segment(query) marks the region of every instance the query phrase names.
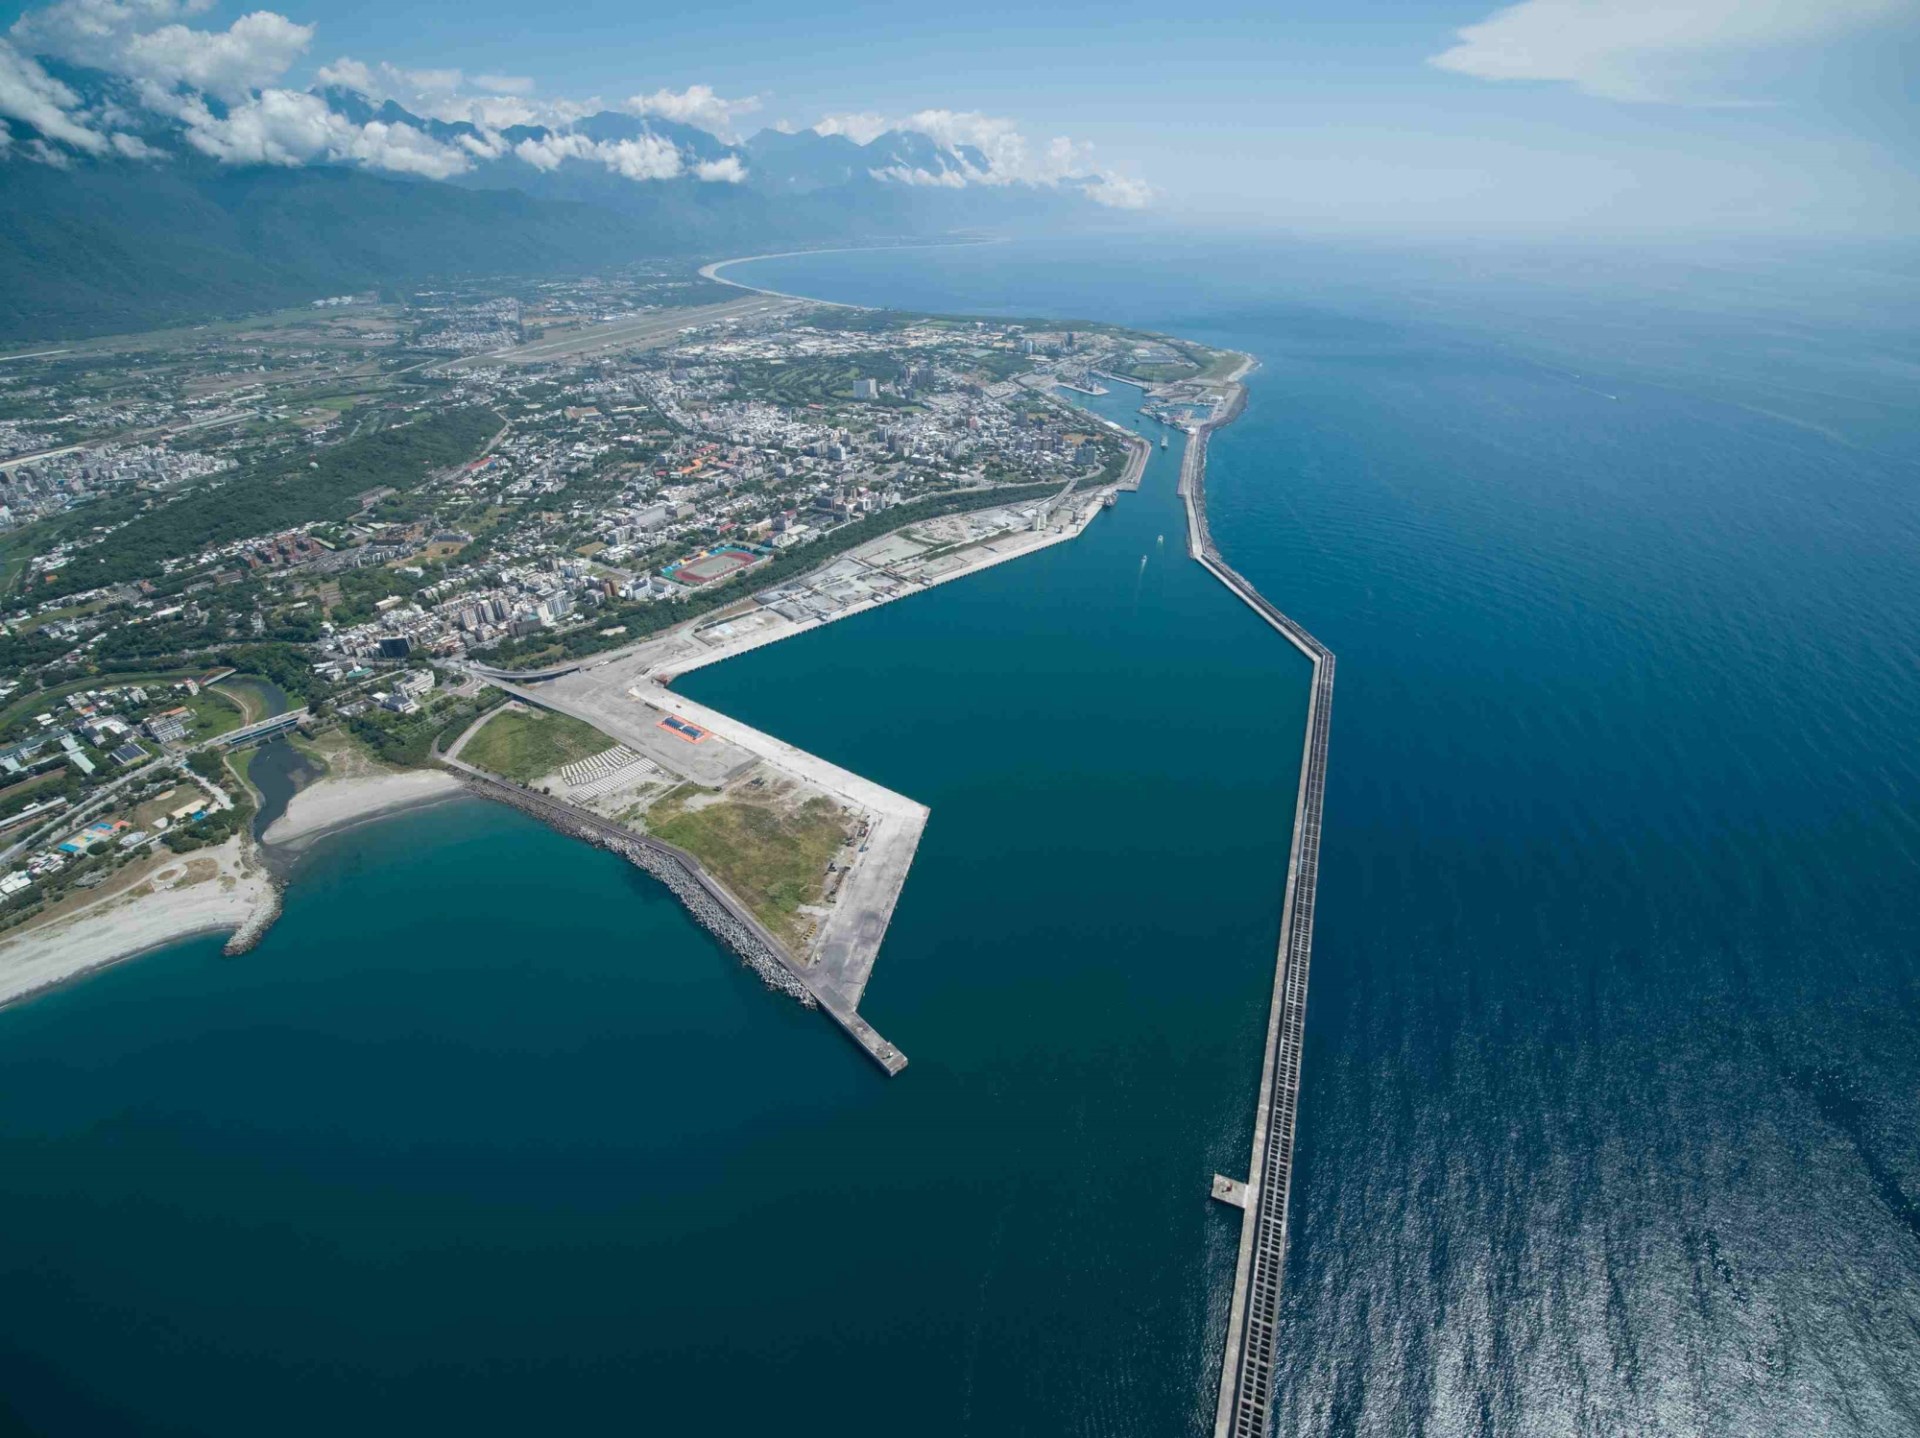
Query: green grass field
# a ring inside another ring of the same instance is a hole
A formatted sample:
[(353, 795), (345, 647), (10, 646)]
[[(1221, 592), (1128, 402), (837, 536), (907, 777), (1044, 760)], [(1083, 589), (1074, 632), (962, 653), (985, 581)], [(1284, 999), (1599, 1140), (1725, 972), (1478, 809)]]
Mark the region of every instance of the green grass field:
[(827, 866), (847, 838), (844, 820), (831, 801), (816, 796), (794, 811), (783, 813), (767, 805), (728, 800), (691, 811), (678, 807), (679, 790), (658, 802), (648, 816), (647, 828), (660, 838), (691, 853), (748, 906), (769, 930), (796, 948), (804, 943), (810, 928), (798, 909), (821, 899)]
[(534, 711), (502, 710), (480, 729), (458, 755), (463, 761), (517, 782), (529, 783), (567, 763), (592, 756), (615, 746), (616, 742), (589, 725), (568, 716)]
[(214, 689), (203, 689), (198, 695), (183, 697), (181, 702), (193, 715), (188, 727), (190, 739), (197, 743), (241, 727), (245, 713), (237, 700)]

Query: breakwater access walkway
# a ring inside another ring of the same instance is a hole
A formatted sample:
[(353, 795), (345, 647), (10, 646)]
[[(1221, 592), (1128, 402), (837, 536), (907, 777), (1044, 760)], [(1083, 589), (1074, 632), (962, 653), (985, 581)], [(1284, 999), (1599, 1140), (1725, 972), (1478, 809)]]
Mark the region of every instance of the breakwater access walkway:
[(1179, 484), (1187, 514), (1189, 554), (1259, 614), (1312, 663), (1312, 679), (1276, 963), (1247, 1179), (1243, 1183), (1215, 1176), (1213, 1195), (1244, 1210), (1214, 1428), (1216, 1438), (1266, 1438), (1270, 1421), (1279, 1307), (1287, 1242), (1288, 1209), (1317, 879), (1335, 658), (1310, 632), (1275, 606), (1223, 559), (1213, 541), (1207, 521), (1204, 489), (1207, 451), (1212, 431), (1238, 417), (1245, 404), (1245, 390), (1238, 383), (1251, 361), (1235, 376), (1232, 402), (1215, 418), (1191, 430)]

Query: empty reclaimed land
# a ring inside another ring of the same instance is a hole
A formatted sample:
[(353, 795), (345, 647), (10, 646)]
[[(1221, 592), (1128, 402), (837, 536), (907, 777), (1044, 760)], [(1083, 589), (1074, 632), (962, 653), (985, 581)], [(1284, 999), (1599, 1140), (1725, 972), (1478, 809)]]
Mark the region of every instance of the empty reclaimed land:
[(1222, 558), (1210, 535), (1205, 506), (1206, 453), (1212, 431), (1238, 417), (1247, 396), (1241, 381), (1254, 362), (1246, 356), (1227, 381), (1229, 398), (1212, 417), (1191, 429), (1179, 483), (1187, 511), (1189, 555), (1241, 598), (1309, 660), (1313, 673), (1266, 1040), (1247, 1177), (1244, 1184), (1215, 1175), (1212, 1195), (1244, 1210), (1224, 1354), (1215, 1428), (1216, 1438), (1265, 1438), (1269, 1420), (1288, 1214), (1335, 661), (1332, 652), (1269, 601)]
[[(662, 878), (694, 914), (769, 980), (818, 1004), (890, 1075), (905, 1067), (906, 1058), (857, 1012), (929, 816), (926, 806), (672, 691), (668, 686), (680, 675), (1078, 537), (1117, 489), (1135, 489), (1150, 450), (1145, 440), (1128, 435), (1129, 463), (1118, 480), (1075, 495), (1075, 480), (1048, 498), (914, 522), (828, 562), (822, 568), (619, 650), (533, 671), (515, 672), (470, 662), (466, 668), (527, 705), (595, 729), (623, 753), (580, 757), (575, 749), (522, 735), (484, 767), (470, 762), (486, 727), (478, 722), (441, 758), (484, 795), (510, 802), (559, 828), (614, 849)], [(833, 863), (830, 892), (795, 916), (768, 897), (782, 880), (730, 845), (752, 793), (784, 793), (807, 836), (820, 827), (823, 798), (851, 835)], [(544, 793), (527, 787), (549, 763), (560, 768)], [(633, 825), (651, 822), (664, 832), (649, 834)]]

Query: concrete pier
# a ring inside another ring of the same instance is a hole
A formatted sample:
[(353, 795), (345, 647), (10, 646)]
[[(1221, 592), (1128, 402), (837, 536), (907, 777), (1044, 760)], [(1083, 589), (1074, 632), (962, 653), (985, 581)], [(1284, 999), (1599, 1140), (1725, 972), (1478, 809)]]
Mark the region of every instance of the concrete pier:
[(1234, 399), (1220, 415), (1193, 430), (1184, 456), (1180, 488), (1187, 512), (1190, 555), (1251, 607), (1312, 663), (1313, 672), (1275, 972), (1247, 1180), (1235, 1195), (1233, 1181), (1215, 1175), (1212, 1196), (1243, 1207), (1244, 1213), (1216, 1413), (1215, 1438), (1265, 1438), (1269, 1427), (1293, 1155), (1335, 662), (1332, 652), (1266, 598), (1219, 555), (1207, 525), (1204, 488), (1207, 445), (1212, 431), (1238, 417), (1246, 400), (1237, 375)]
[(1212, 1178), (1211, 1197), (1216, 1200), (1244, 1210), (1249, 1205), (1249, 1189), (1246, 1183), (1216, 1173)]

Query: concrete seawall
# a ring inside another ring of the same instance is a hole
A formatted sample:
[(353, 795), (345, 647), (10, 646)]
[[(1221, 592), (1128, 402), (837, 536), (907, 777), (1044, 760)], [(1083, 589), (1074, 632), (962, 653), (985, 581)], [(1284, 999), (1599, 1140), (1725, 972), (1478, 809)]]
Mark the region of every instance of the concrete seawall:
[(1335, 659), (1331, 651), (1271, 602), (1225, 561), (1212, 540), (1205, 507), (1206, 456), (1212, 431), (1240, 416), (1247, 396), (1236, 375), (1235, 393), (1224, 413), (1193, 431), (1184, 456), (1179, 490), (1187, 510), (1189, 555), (1235, 593), (1311, 662), (1313, 672), (1276, 962), (1247, 1178), (1243, 1190), (1216, 1180), (1215, 1193), (1243, 1207), (1242, 1231), (1224, 1349), (1215, 1428), (1216, 1438), (1265, 1438), (1270, 1420), (1279, 1306), (1287, 1241), (1288, 1211), (1314, 913)]

